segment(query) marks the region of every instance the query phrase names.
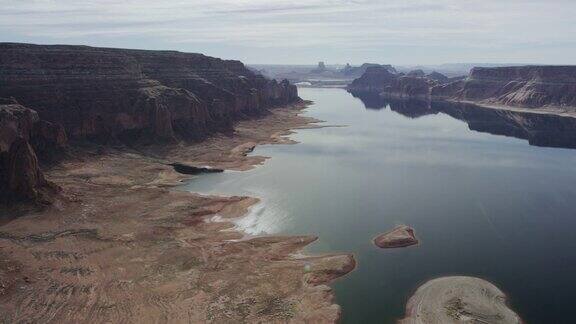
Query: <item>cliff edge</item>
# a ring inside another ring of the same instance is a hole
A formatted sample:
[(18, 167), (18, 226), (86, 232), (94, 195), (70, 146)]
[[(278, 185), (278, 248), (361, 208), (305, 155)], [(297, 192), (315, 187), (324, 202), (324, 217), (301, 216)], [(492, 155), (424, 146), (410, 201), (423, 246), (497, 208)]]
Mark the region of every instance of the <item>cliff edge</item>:
[(567, 107), (576, 108), (576, 66), (517, 66), (513, 67), (483, 68), (476, 67), (472, 69), (467, 79), (459, 82), (438, 86), (431, 90), (432, 96), (441, 97), (458, 100), (471, 101), (488, 104), (530, 108), (555, 107)]
[(427, 100), (447, 100), (472, 102), (482, 105), (524, 108), (562, 109), (571, 112), (576, 112), (576, 66), (515, 66), (513, 67), (497, 67), (491, 68), (479, 67), (473, 68), (466, 79), (451, 79), (444, 77), (438, 73), (427, 75), (420, 73), (410, 73), (406, 75), (376, 68), (368, 68), (362, 76), (351, 83), (348, 89), (354, 92), (377, 92), (384, 97), (429, 99)]
[[(199, 140), (216, 131), (232, 131), (232, 121), (266, 114), (269, 108), (293, 103), (300, 100), (295, 86), (286, 81), (278, 82), (253, 73), (238, 61), (219, 59), (199, 54), (170, 51), (154, 51), (59, 45), (38, 45), (0, 42), (0, 98), (10, 98), (2, 101), (0, 122), (2, 126), (0, 137), (2, 160), (2, 169), (0, 190), (3, 200), (8, 201), (14, 196), (37, 199), (36, 189), (43, 187), (45, 182), (38, 165), (53, 155), (55, 147), (61, 148), (68, 138), (73, 143), (80, 141), (95, 141), (99, 143), (126, 143), (173, 142), (179, 140)], [(26, 162), (10, 164), (15, 159)]]

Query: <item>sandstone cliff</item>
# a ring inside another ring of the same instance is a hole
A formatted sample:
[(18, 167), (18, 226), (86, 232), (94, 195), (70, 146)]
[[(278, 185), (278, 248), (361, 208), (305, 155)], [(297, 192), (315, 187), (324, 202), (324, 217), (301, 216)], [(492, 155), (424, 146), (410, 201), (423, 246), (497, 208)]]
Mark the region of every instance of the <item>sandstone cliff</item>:
[(154, 51), (98, 48), (82, 46), (44, 46), (24, 44), (0, 43), (0, 97), (13, 97), (26, 107), (36, 110), (42, 119), (63, 125), (70, 139), (94, 139), (101, 140), (154, 138), (171, 140), (177, 137), (187, 139), (198, 139), (215, 130), (230, 129), (231, 120), (264, 113), (268, 107), (294, 102), (298, 99), (296, 87), (288, 83), (269, 80), (250, 71), (241, 62), (217, 59), (199, 54), (184, 53), (172, 51)]
[(430, 93), (435, 97), (478, 102), (482, 104), (488, 104), (530, 108), (553, 107), (561, 107), (576, 108), (576, 66), (517, 66), (513, 67), (481, 68), (473, 68), (466, 80), (435, 87)]
[(377, 92), (386, 97), (429, 99), (443, 99), (459, 101), (468, 101), (480, 104), (530, 108), (560, 108), (576, 113), (576, 66), (513, 66), (515, 67), (473, 68), (466, 79), (450, 79), (436, 72), (424, 77), (420, 71), (413, 71), (406, 75), (394, 73), (378, 67), (371, 67), (359, 78), (353, 81), (349, 87), (350, 91), (362, 91)]
[(269, 108), (299, 101), (296, 87), (284, 81), (269, 80), (248, 70), (241, 62), (214, 58), (203, 55), (170, 51), (152, 51), (56, 45), (50, 46), (10, 43), (0, 43), (0, 98), (15, 98), (1, 100), (0, 133), (1, 158), (0, 191), (3, 201), (19, 199), (39, 200), (42, 191), (48, 184), (38, 166), (38, 161), (44, 162), (54, 158), (55, 153), (64, 146), (68, 138), (75, 142), (79, 140), (97, 141), (101, 143), (126, 142), (173, 141), (177, 139), (198, 140), (215, 131), (229, 131), (234, 120), (265, 114)]
[(50, 194), (58, 188), (46, 180), (40, 168), (36, 151), (47, 160), (51, 154), (63, 148), (66, 143), (66, 136), (63, 129), (58, 126), (40, 119), (35, 111), (27, 108), (10, 99), (0, 99), (0, 202), (19, 201), (27, 201), (46, 202), (50, 200)]

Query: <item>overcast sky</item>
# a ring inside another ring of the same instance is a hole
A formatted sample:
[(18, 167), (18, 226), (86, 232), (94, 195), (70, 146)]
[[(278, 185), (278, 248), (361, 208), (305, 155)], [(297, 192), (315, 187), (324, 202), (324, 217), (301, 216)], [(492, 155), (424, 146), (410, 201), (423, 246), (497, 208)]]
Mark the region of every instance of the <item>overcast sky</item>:
[(331, 63), (353, 63), (372, 62), (398, 64), (433, 64), (458, 62), (576, 64), (576, 0), (305, 0), (88, 0), (0, 0), (0, 41), (25, 42), (48, 44), (80, 44), (102, 46), (153, 49), (170, 49), (200, 53), (224, 58), (239, 59), (247, 63), (313, 64), (321, 60)]

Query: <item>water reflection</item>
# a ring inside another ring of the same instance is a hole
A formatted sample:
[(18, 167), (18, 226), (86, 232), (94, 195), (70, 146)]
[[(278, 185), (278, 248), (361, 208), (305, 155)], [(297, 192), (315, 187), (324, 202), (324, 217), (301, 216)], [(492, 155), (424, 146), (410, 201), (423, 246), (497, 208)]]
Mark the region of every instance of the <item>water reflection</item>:
[(530, 145), (546, 147), (576, 148), (576, 118), (527, 112), (515, 112), (482, 107), (476, 105), (463, 103), (455, 103), (443, 101), (428, 101), (422, 100), (385, 98), (375, 93), (351, 92), (354, 97), (360, 99), (367, 109), (383, 109), (387, 107), (397, 113), (410, 118), (418, 118), (426, 115), (442, 113), (467, 123), (470, 130), (499, 135), (509, 136), (527, 140)]
[[(315, 102), (304, 114), (334, 125), (347, 126), (299, 130), (291, 136), (299, 145), (259, 145), (252, 154), (273, 157), (261, 166), (245, 172), (228, 172), (199, 175), (185, 186), (187, 190), (214, 195), (245, 195), (261, 198), (261, 204), (252, 209), (249, 215), (237, 221), (238, 227), (254, 234), (315, 235), (320, 238), (306, 250), (310, 253), (354, 253), (359, 266), (344, 279), (333, 283), (337, 301), (342, 307), (343, 323), (394, 323), (403, 316), (407, 299), (421, 283), (436, 277), (451, 275), (466, 275), (482, 277), (494, 283), (509, 295), (511, 306), (528, 323), (570, 323), (573, 312), (573, 289), (576, 285), (576, 239), (574, 235), (576, 200), (576, 151), (533, 147), (516, 138), (490, 135), (487, 131), (497, 134), (527, 138), (533, 142), (547, 137), (536, 135), (544, 126), (554, 124), (535, 118), (470, 107), (465, 109), (460, 105), (441, 105), (410, 101), (382, 101), (374, 96), (368, 98), (370, 110), (364, 109), (361, 101), (341, 89), (299, 89), (302, 97)], [(406, 224), (414, 227), (422, 244), (415, 248), (387, 252), (373, 246), (371, 238), (399, 224)], [(549, 135), (548, 138), (557, 139), (565, 135)]]

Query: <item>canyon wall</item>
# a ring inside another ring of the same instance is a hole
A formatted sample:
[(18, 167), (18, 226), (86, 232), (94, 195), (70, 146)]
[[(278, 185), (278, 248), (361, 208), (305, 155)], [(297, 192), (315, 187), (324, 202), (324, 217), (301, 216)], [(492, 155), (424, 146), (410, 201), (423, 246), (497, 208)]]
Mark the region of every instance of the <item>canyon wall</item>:
[(267, 108), (290, 103), (298, 100), (296, 87), (286, 82), (276, 82), (255, 74), (238, 61), (223, 60), (202, 55), (169, 51), (153, 51), (99, 48), (81, 46), (44, 46), (24, 44), (2, 43), (0, 47), (0, 97), (14, 97), (24, 106), (37, 111), (42, 119), (62, 125), (71, 139), (96, 139), (100, 140), (140, 138), (144, 137), (170, 140), (175, 138), (198, 139), (215, 130), (229, 129), (232, 120), (265, 113)]
[(576, 66), (517, 66), (513, 67), (483, 68), (473, 68), (467, 79), (457, 83), (440, 86), (431, 91), (432, 96), (445, 97), (458, 100), (474, 101), (482, 103), (531, 108), (550, 107), (576, 107)]
[(50, 194), (58, 189), (55, 185), (46, 180), (40, 168), (38, 158), (39, 156), (48, 160), (54, 154), (65, 147), (67, 139), (62, 127), (40, 119), (36, 112), (21, 105), (12, 99), (0, 99), (0, 203), (6, 203), (12, 201), (25, 201), (50, 202)]
[(350, 91), (365, 91), (378, 92), (383, 96), (402, 98), (435, 99), (444, 99), (458, 101), (468, 101), (480, 104), (530, 108), (564, 108), (569, 111), (576, 111), (576, 66), (513, 66), (515, 67), (473, 68), (467, 78), (462, 80), (451, 80), (438, 73), (433, 73), (424, 77), (421, 73), (410, 72), (406, 75), (394, 73), (383, 69), (369, 68), (363, 76), (353, 81), (349, 87)]
[(279, 82), (267, 79), (249, 70), (239, 61), (223, 60), (198, 54), (176, 52), (99, 48), (83, 46), (49, 45), (51, 46), (13, 43), (0, 43), (0, 95), (1, 101), (0, 129), (1, 160), (0, 189), (1, 201), (17, 198), (38, 200), (40, 190), (48, 185), (37, 164), (48, 160), (71, 139), (71, 143), (82, 141), (142, 143), (157, 141), (198, 140), (215, 131), (230, 131), (234, 120), (265, 114), (269, 108), (299, 102), (297, 88), (286, 81)]

